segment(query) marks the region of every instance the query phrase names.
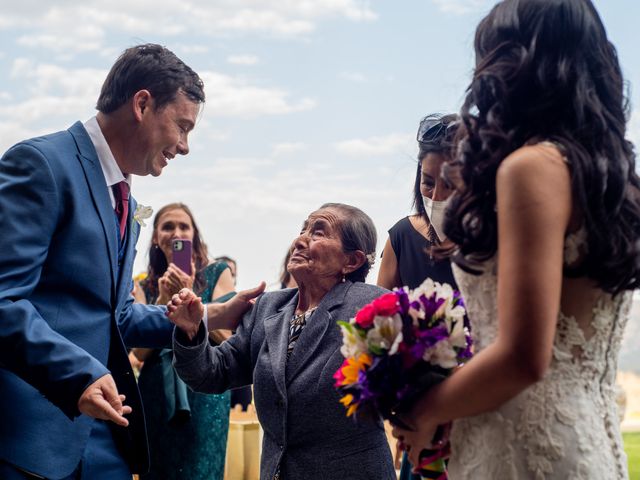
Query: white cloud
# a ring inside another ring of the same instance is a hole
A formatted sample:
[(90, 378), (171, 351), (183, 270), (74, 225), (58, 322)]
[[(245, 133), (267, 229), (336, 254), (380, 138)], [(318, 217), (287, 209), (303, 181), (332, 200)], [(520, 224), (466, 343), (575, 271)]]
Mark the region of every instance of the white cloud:
[(207, 111), (211, 114), (217, 116), (248, 117), (254, 117), (262, 115), (280, 115), (308, 110), (316, 107), (316, 101), (309, 98), (304, 98), (294, 101), (290, 101), (288, 92), (277, 88), (268, 88), (251, 85), (244, 79), (209, 71), (201, 74), (204, 82), (207, 98)]
[(2, 134), (0, 137), (0, 152), (4, 153), (13, 145), (24, 139), (33, 137), (41, 134), (50, 133), (44, 129), (40, 130), (34, 129), (28, 126), (18, 122), (0, 119), (0, 130)]
[(494, 2), (487, 0), (432, 0), (441, 11), (446, 13), (450, 13), (458, 15), (463, 15), (480, 11), (488, 8)]
[(204, 45), (194, 45), (183, 44), (172, 47), (176, 53), (185, 54), (192, 54), (190, 53), (199, 54), (205, 54), (209, 52), (210, 48)]
[(3, 96), (3, 101), (0, 105), (0, 123), (3, 134), (0, 144), (0, 150), (4, 150), (19, 140), (61, 128), (79, 118), (86, 119), (91, 115), (103, 81), (106, 75), (106, 70), (86, 68), (66, 68), (52, 64), (36, 63), (26, 58), (17, 58), (12, 62), (8, 75), (10, 79), (24, 85), (19, 98)]
[(95, 100), (108, 70), (89, 68), (66, 68), (59, 65), (40, 63), (36, 63), (29, 59), (23, 58), (18, 58), (13, 61), (10, 73), (11, 79), (26, 80), (25, 84), (31, 93), (37, 95), (49, 94), (62, 97), (69, 96), (84, 96), (93, 95)]
[(27, 33), (19, 36), (17, 42), (23, 46), (52, 50), (59, 53), (64, 52), (68, 55), (81, 52), (98, 51), (104, 47), (104, 38), (108, 32), (120, 32), (142, 38), (160, 33), (166, 36), (174, 36), (188, 32), (196, 32), (213, 37), (252, 34), (283, 37), (304, 36), (314, 31), (320, 21), (342, 17), (355, 22), (376, 21), (377, 15), (365, 0), (222, 0), (207, 2), (192, 0), (87, 0), (80, 4), (70, 0), (58, 0), (53, 5), (34, 0), (25, 0), (4, 8), (0, 20), (0, 30), (24, 29)]
[[(229, 157), (205, 160), (193, 151), (188, 158), (171, 165), (157, 178), (144, 177), (135, 179), (134, 186), (136, 198), (143, 203), (157, 209), (169, 202), (182, 201), (191, 207), (212, 255), (229, 254), (240, 259), (240, 288), (246, 288), (263, 279), (270, 283), (275, 280), (287, 247), (296, 236), (304, 219), (323, 203), (335, 201), (351, 204), (364, 209), (377, 222), (380, 250), (386, 238), (383, 232), (397, 220), (395, 213), (382, 213), (386, 206), (402, 202), (409, 196), (411, 186), (405, 180), (404, 175), (386, 175), (383, 182), (363, 181), (362, 165), (334, 157), (329, 163), (316, 161), (296, 162), (296, 168), (271, 160), (267, 151), (262, 157)], [(145, 250), (150, 240), (151, 230), (147, 228), (142, 231), (135, 271), (143, 271), (145, 263)], [(381, 179), (383, 174), (372, 168), (373, 178)], [(370, 278), (375, 282), (375, 271)], [(409, 175), (414, 175), (411, 167)]]
[(338, 142), (334, 144), (334, 148), (340, 153), (351, 156), (373, 156), (390, 155), (402, 153), (403, 154), (415, 150), (415, 142), (411, 135), (403, 133), (393, 133), (385, 136), (375, 136), (363, 139), (354, 139)]
[(231, 64), (248, 66), (252, 66), (258, 64), (259, 60), (257, 56), (253, 55), (245, 54), (240, 55), (231, 55), (227, 57), (227, 62)]
[(364, 83), (368, 80), (367, 79), (364, 74), (357, 72), (341, 72), (339, 75), (340, 78), (356, 83)]
[[(59, 65), (40, 63), (24, 58), (17, 58), (12, 62), (8, 77), (25, 85), (24, 97), (12, 100), (8, 93), (0, 94), (0, 122), (7, 128), (3, 130), (2, 143), (3, 150), (23, 138), (23, 134), (40, 133), (40, 125), (44, 122), (57, 129), (69, 122), (92, 115), (94, 106), (108, 70), (88, 68), (66, 68)], [(252, 118), (264, 115), (282, 115), (307, 110), (315, 107), (316, 102), (310, 98), (291, 99), (288, 92), (281, 89), (256, 86), (241, 78), (237, 78), (210, 71), (202, 74), (207, 95), (207, 102), (203, 115), (209, 118), (220, 117), (235, 117)], [(204, 127), (205, 135), (209, 140), (226, 141), (231, 134), (227, 131)]]
[(225, 18), (220, 19), (217, 23), (219, 28), (223, 31), (239, 33), (245, 33), (249, 32), (254, 33), (271, 34), (279, 36), (296, 36), (310, 33), (315, 30), (315, 24), (309, 20), (303, 19), (295, 19), (288, 18), (281, 13), (276, 11), (249, 9), (242, 9)]
[[(39, 49), (52, 50), (57, 53), (83, 52), (96, 51), (100, 49), (104, 41), (104, 32), (102, 28), (88, 25), (71, 25), (66, 19), (59, 23), (59, 28), (52, 28), (48, 33), (31, 33), (18, 37), (16, 43), (19, 45)], [(73, 35), (66, 34), (68, 28), (72, 28)]]
[(302, 151), (306, 148), (305, 144), (301, 142), (283, 142), (274, 145), (272, 151), (272, 157), (278, 157), (288, 155)]

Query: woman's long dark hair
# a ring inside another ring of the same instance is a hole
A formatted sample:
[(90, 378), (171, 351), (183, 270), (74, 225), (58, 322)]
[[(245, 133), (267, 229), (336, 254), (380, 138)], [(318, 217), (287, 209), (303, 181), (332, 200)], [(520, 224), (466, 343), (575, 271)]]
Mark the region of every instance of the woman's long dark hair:
[(200, 293), (206, 285), (205, 281), (199, 273), (208, 265), (208, 250), (206, 245), (202, 239), (198, 228), (192, 213), (188, 206), (182, 203), (172, 203), (164, 206), (156, 213), (153, 223), (153, 233), (149, 248), (149, 262), (146, 279), (144, 285), (148, 298), (155, 300), (159, 294), (158, 285), (158, 280), (165, 272), (168, 266), (167, 259), (162, 251), (155, 242), (155, 235), (158, 227), (159, 221), (163, 214), (169, 211), (178, 209), (183, 211), (190, 217), (194, 232), (192, 244), (192, 257), (194, 261), (196, 270), (196, 275), (193, 288), (195, 292)]
[(452, 199), (445, 224), (445, 232), (460, 248), (459, 261), (469, 255), (483, 261), (493, 256), (497, 250), (496, 173), (503, 159), (529, 141), (550, 140), (561, 145), (570, 165), (574, 208), (581, 216), (588, 234), (588, 250), (579, 267), (566, 272), (570, 275), (585, 275), (595, 280), (600, 287), (612, 293), (640, 286), (640, 184), (635, 168), (635, 156), (632, 144), (625, 139), (627, 105), (623, 80), (615, 47), (608, 41), (605, 29), (590, 0), (505, 0), (494, 7), (478, 26), (475, 37), (476, 67), (461, 113), (463, 136), (456, 161), (448, 171), (460, 175), (463, 185)]

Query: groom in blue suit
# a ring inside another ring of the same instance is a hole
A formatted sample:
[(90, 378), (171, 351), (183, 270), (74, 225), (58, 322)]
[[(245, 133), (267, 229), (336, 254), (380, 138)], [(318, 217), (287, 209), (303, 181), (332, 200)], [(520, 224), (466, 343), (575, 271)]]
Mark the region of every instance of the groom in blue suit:
[(145, 472), (149, 466), (143, 411), (138, 391), (127, 357), (127, 347), (169, 347), (172, 329), (162, 307), (133, 304), (130, 293), (135, 246), (140, 228), (136, 202), (129, 194), (131, 174), (158, 176), (171, 158), (188, 153), (187, 135), (193, 128), (204, 97), (203, 84), (198, 75), (166, 48), (148, 43), (125, 50), (107, 76), (97, 104), (98, 114), (85, 123), (76, 123), (68, 130), (21, 142), (8, 150), (0, 160), (0, 479), (131, 479), (131, 472)]

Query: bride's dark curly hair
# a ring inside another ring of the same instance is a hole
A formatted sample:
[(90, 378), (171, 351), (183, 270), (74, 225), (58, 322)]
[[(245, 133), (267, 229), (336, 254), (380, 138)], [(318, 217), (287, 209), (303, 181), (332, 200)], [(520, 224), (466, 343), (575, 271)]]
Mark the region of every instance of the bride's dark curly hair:
[(574, 208), (582, 217), (588, 238), (588, 251), (577, 268), (567, 271), (567, 275), (585, 275), (595, 280), (600, 287), (612, 294), (640, 286), (640, 183), (636, 172), (633, 145), (625, 139), (627, 104), (623, 79), (615, 48), (608, 40), (604, 26), (590, 0), (505, 0), (495, 6), (477, 27), (475, 39), (476, 66), (461, 113), (463, 125), (456, 159), (447, 169), (448, 173), (458, 177), (462, 185), (450, 202), (444, 232), (461, 248), (456, 260), (464, 265), (464, 257), (485, 260), (493, 256), (497, 249), (496, 172), (505, 157), (528, 142), (549, 140), (560, 145), (570, 164)]

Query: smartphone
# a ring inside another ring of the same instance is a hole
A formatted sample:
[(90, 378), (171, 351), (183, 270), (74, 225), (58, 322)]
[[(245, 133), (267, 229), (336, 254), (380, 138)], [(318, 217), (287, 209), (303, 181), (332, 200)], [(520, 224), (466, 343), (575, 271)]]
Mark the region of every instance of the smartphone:
[(188, 275), (192, 274), (191, 268), (192, 262), (192, 244), (191, 240), (185, 239), (174, 239), (172, 242), (172, 247), (173, 257), (172, 262), (179, 268)]

